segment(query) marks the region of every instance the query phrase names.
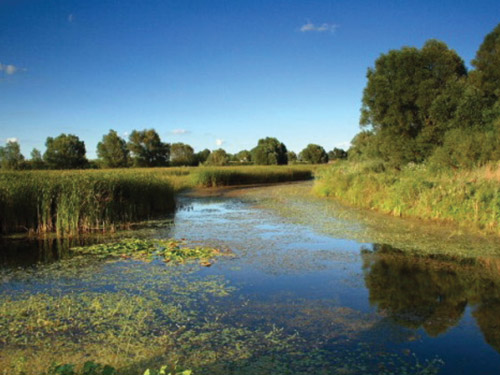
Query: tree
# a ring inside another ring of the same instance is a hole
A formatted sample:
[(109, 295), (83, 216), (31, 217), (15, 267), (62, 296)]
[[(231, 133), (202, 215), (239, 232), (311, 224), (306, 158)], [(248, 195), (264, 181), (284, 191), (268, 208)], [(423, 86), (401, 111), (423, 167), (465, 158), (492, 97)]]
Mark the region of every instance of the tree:
[(170, 156), (170, 145), (162, 142), (157, 132), (153, 129), (138, 131), (134, 130), (129, 136), (128, 149), (130, 150), (134, 166), (141, 167), (148, 167), (167, 166)]
[(44, 169), (46, 166), (44, 161), (43, 160), (41, 152), (37, 149), (33, 148), (30, 155), (30, 164), (32, 169)]
[(348, 153), (344, 150), (340, 148), (336, 148), (336, 146), (334, 149), (328, 152), (328, 157), (329, 161), (335, 160), (346, 159), (347, 159), (348, 155)]
[(298, 158), (295, 152), (292, 151), (288, 151), (287, 153), (288, 163), (291, 164), (295, 164), (297, 162)]
[(20, 153), (20, 144), (16, 141), (8, 141), (4, 147), (0, 147), (0, 165), (2, 169), (13, 170), (21, 168), (24, 160), (24, 156)]
[(497, 101), (500, 97), (500, 24), (498, 24), (493, 31), (486, 36), (478, 51), (474, 60), (472, 60), (472, 64), (476, 69), (471, 72), (471, 80), (476, 87), (478, 87), (491, 104)]
[(373, 132), (373, 140), (377, 145), (379, 154), (387, 161), (397, 166), (410, 161), (421, 161), (429, 155), (430, 149), (420, 147), (426, 145), (440, 145), (445, 131), (427, 131), (428, 128), (437, 128), (448, 125), (432, 117), (431, 109), (435, 100), (441, 96), (450, 84), (466, 76), (467, 72), (462, 59), (452, 50), (448, 49), (445, 43), (435, 40), (431, 40), (426, 42), (422, 49), (405, 47), (400, 50), (393, 50), (386, 54), (382, 54), (375, 62), (375, 67), (368, 70), (367, 77), (368, 81), (363, 93), (362, 106), (362, 113), (360, 123), (362, 127), (370, 126)]
[(201, 164), (205, 163), (209, 156), (211, 152), (209, 149), (205, 149), (195, 154), (196, 162), (196, 164)]
[(170, 150), (170, 159), (171, 165), (176, 166), (189, 166), (197, 164), (197, 160), (193, 148), (189, 145), (182, 143), (172, 143)]
[(315, 144), (310, 144), (299, 153), (299, 159), (308, 163), (315, 164), (328, 163), (328, 156), (325, 150), (322, 146)]
[(254, 164), (261, 165), (280, 165), (287, 164), (288, 160), (286, 146), (275, 138), (267, 137), (258, 141), (258, 145), (251, 151), (252, 157)]
[(229, 161), (229, 156), (224, 149), (218, 149), (211, 152), (206, 161), (206, 164), (209, 165), (216, 166), (220, 166), (227, 165)]
[(252, 161), (251, 152), (247, 150), (243, 150), (239, 152), (235, 155), (235, 157), (236, 161), (240, 163), (249, 163)]
[(97, 154), (99, 159), (102, 166), (106, 168), (114, 168), (127, 167), (129, 164), (129, 151), (127, 147), (126, 141), (119, 136), (116, 131), (110, 130), (108, 134), (104, 135), (101, 142), (98, 143), (97, 148)]
[(88, 162), (85, 156), (86, 152), (85, 145), (77, 136), (70, 134), (64, 134), (64, 133), (55, 138), (48, 137), (46, 141), (46, 150), (44, 154), (44, 159), (50, 169), (68, 169), (83, 168), (87, 166)]

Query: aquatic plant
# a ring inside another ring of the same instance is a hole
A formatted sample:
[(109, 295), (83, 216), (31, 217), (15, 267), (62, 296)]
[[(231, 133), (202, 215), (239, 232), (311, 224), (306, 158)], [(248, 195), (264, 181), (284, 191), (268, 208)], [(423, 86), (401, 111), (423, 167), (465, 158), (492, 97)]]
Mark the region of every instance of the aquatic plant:
[(160, 258), (167, 263), (183, 263), (195, 260), (199, 261), (202, 266), (210, 266), (214, 261), (214, 257), (233, 255), (232, 251), (215, 248), (198, 246), (194, 247), (187, 247), (185, 241), (172, 239), (156, 239), (152, 240), (131, 238), (133, 239), (124, 239), (117, 242), (99, 244), (81, 247), (74, 247), (69, 250), (77, 253), (95, 255), (102, 258), (113, 257), (128, 258), (151, 261), (155, 258)]

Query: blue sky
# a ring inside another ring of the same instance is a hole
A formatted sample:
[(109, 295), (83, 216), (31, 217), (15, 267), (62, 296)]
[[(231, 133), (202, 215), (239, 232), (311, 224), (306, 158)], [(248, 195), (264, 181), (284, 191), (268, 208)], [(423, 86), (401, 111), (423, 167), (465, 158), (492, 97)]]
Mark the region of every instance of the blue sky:
[(380, 54), (407, 45), (421, 47), (426, 40), (432, 38), (443, 40), (469, 64), (484, 37), (500, 22), (500, 6), (498, 1), (311, 1), (209, 0), (205, 1), (49, 0), (0, 0), (0, 143), (12, 138), (17, 138), (26, 157), (34, 146), (43, 152), (46, 137), (67, 133), (75, 134), (85, 141), (89, 158), (95, 157), (96, 144), (110, 128), (125, 136), (134, 129), (155, 128), (165, 142), (183, 142), (191, 144), (196, 150), (222, 147), (231, 152), (253, 148), (260, 137), (275, 136), (297, 153), (309, 143), (317, 143), (329, 150), (335, 147), (346, 147), (358, 130), (360, 104), (366, 71)]

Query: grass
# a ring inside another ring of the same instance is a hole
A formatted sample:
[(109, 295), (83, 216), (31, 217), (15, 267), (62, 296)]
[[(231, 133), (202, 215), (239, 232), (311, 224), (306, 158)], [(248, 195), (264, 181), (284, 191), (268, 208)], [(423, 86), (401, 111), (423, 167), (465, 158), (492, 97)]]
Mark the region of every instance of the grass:
[(424, 165), (409, 165), (400, 171), (388, 171), (373, 163), (340, 162), (318, 172), (314, 190), (320, 196), (331, 197), (351, 206), (371, 209), (401, 217), (410, 217), (449, 222), (468, 228), (474, 228), (485, 233), (500, 234), (500, 188), (498, 166), (491, 165), (472, 171), (431, 171)]
[(40, 234), (54, 232), (61, 237), (85, 232), (114, 230), (116, 226), (128, 224), (172, 212), (175, 207), (175, 196), (177, 192), (187, 188), (282, 182), (311, 179), (314, 166), (242, 166), (210, 168), (200, 167), (99, 170), (60, 171), (34, 171), (0, 172), (0, 229), (2, 233), (27, 232)]

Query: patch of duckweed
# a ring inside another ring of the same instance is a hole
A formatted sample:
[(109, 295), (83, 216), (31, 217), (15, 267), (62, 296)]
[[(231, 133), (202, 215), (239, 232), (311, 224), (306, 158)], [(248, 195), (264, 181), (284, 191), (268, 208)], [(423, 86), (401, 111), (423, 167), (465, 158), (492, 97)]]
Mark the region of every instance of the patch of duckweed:
[(90, 254), (102, 258), (114, 257), (129, 258), (137, 260), (151, 261), (156, 258), (160, 258), (167, 263), (183, 263), (191, 261), (198, 261), (205, 266), (210, 266), (218, 256), (229, 256), (234, 255), (228, 250), (222, 250), (217, 248), (196, 246), (197, 247), (190, 247), (186, 246), (186, 242), (182, 240), (166, 239), (134, 239), (123, 239), (117, 242), (93, 245), (82, 247), (75, 247), (71, 249), (73, 252), (81, 254)]

